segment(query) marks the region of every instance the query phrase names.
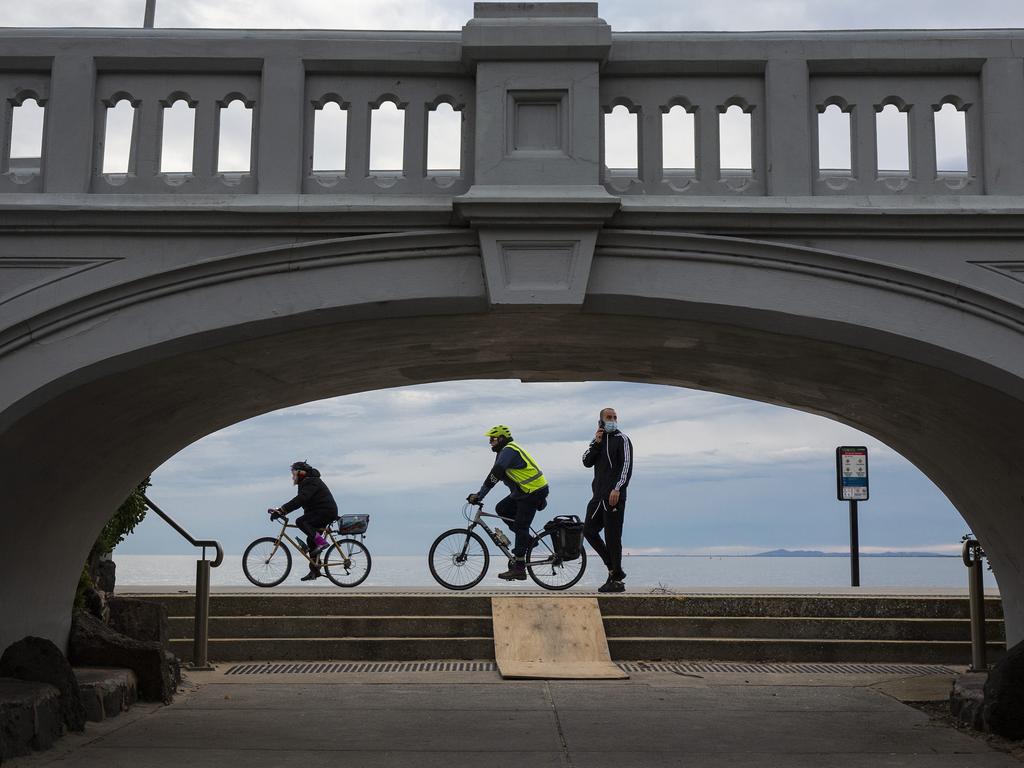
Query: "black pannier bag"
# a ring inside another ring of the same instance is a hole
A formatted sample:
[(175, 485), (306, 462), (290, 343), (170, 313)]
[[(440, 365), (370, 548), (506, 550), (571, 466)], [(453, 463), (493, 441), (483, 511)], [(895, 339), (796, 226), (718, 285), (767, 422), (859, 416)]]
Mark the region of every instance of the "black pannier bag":
[(582, 545), (584, 523), (575, 515), (560, 515), (545, 524), (544, 531), (551, 531), (551, 536), (556, 555), (565, 561), (575, 560), (580, 557)]
[(365, 533), (368, 527), (369, 518), (369, 514), (344, 514), (339, 517), (338, 528), (339, 533), (344, 535), (361, 534)]

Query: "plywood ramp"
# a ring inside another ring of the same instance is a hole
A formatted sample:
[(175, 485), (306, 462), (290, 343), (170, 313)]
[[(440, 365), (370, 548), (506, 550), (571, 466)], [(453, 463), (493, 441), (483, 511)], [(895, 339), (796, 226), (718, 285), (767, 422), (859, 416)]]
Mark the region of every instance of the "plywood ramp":
[(611, 661), (597, 598), (495, 597), (491, 600), (496, 661), (501, 675), (507, 678), (622, 679), (629, 676)]

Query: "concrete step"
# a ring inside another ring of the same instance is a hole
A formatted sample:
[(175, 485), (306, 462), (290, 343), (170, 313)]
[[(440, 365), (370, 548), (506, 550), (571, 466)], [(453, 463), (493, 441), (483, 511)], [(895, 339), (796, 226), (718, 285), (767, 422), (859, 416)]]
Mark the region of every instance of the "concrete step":
[[(930, 664), (966, 664), (971, 658), (970, 642), (942, 641), (876, 641), (760, 638), (656, 637), (612, 637), (607, 640), (613, 660), (791, 662), (880, 662)], [(462, 660), (494, 660), (493, 637), (431, 638), (354, 638), (296, 637), (292, 638), (227, 638), (210, 640), (208, 650), (210, 660), (218, 662), (258, 661), (373, 661), (457, 659)], [(171, 640), (171, 649), (185, 660), (190, 659), (192, 648), (190, 639)], [(996, 660), (1005, 649), (1001, 643), (989, 643), (989, 659)]]
[(17, 756), (28, 755), (34, 750), (46, 750), (63, 734), (63, 721), (60, 702), (60, 694), (57, 688), (49, 684), (10, 678), (0, 677), (0, 762)]
[[(963, 619), (895, 619), (768, 617), (604, 616), (604, 626), (608, 637), (706, 637), (877, 640), (933, 640), (970, 641), (970, 621)], [(386, 637), (438, 637), (493, 636), (491, 617), (472, 616), (230, 616), (209, 618), (209, 638)], [(192, 638), (194, 619), (190, 617), (174, 617), (170, 619), (171, 637)], [(1004, 641), (1002, 621), (988, 620), (987, 636), (990, 641)]]
[[(327, 638), (336, 637), (443, 637), (492, 636), (491, 616), (240, 616), (211, 617), (209, 621), (209, 637), (218, 639), (263, 637), (284, 638), (313, 637)], [(169, 620), (171, 638), (191, 638), (193, 634), (194, 618), (174, 617)]]
[[(868, 618), (741, 617), (603, 616), (607, 637), (683, 637), (817, 639), (825, 640), (970, 641), (970, 621), (965, 619), (891, 618), (882, 619)], [(987, 620), (986, 624), (988, 641), (1005, 641), (1002, 620)]]
[[(460, 659), (494, 659), (493, 637), (461, 637), (439, 638), (395, 637), (317, 637), (254, 638), (226, 638), (210, 639), (208, 645), (209, 661), (220, 662), (263, 660), (282, 660), (326, 661), (330, 660), (369, 661)], [(184, 661), (191, 660), (193, 642), (189, 639), (171, 639), (170, 649)]]
[[(923, 596), (771, 595), (652, 595), (636, 594), (600, 595), (572, 592), (563, 594), (530, 591), (515, 596), (560, 597), (566, 599), (597, 596), (603, 615), (673, 616), (873, 618), (969, 619), (969, 604), (966, 597)], [(257, 593), (213, 594), (210, 600), (210, 616), (364, 616), (368, 615), (445, 616), (490, 616), (491, 595), (442, 592), (398, 593), (277, 593), (266, 591)], [(163, 595), (140, 593), (132, 596), (164, 604), (170, 616), (194, 616), (194, 601), (192, 595)], [(1002, 619), (1001, 600), (987, 597), (985, 605), (987, 619)]]
[[(901, 641), (744, 638), (691, 638), (632, 637), (608, 639), (611, 655), (614, 660), (688, 660), (768, 662), (877, 662), (962, 665), (969, 663), (971, 656), (971, 642), (939, 641)], [(987, 643), (989, 661), (997, 660), (1005, 651), (1005, 644)]]
[(73, 671), (78, 682), (81, 700), (85, 708), (87, 720), (97, 722), (115, 716), (126, 710), (138, 700), (138, 687), (136, 674), (131, 669), (87, 667), (75, 667)]

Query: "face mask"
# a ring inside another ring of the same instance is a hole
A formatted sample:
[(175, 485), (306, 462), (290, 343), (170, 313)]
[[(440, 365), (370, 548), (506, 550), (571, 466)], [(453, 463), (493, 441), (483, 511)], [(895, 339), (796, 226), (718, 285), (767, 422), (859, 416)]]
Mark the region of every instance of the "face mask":
[(613, 421), (605, 421), (603, 429), (607, 432), (614, 432), (618, 430), (617, 422)]

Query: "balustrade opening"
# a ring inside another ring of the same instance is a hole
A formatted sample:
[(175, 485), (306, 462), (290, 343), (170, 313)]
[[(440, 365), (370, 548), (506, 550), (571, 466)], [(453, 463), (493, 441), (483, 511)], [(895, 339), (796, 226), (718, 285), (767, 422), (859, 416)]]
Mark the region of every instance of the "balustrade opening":
[(851, 130), (850, 113), (836, 104), (830, 104), (818, 112), (818, 167), (821, 175), (826, 176), (849, 175), (852, 171)]
[(369, 173), (375, 176), (402, 176), (404, 167), (405, 111), (393, 101), (387, 100), (372, 110), (369, 161)]
[(662, 114), (662, 164), (663, 176), (667, 179), (683, 177), (690, 178), (696, 176), (696, 141), (695, 110), (677, 104)]
[(122, 98), (106, 109), (102, 167), (102, 173), (108, 175), (125, 175), (132, 171), (132, 151), (136, 109), (128, 98)]
[(876, 112), (877, 170), (879, 174), (908, 175), (910, 171), (909, 138), (908, 129), (908, 113), (894, 104), (888, 104)]
[(348, 111), (335, 101), (329, 101), (321, 106), (317, 106), (314, 112), (314, 128), (312, 169), (315, 173), (344, 175), (346, 168), (347, 129)]
[(454, 109), (453, 104), (442, 102), (428, 112), (427, 175), (434, 177), (458, 177), (461, 172), (462, 137), (462, 112)]
[(946, 176), (966, 175), (968, 170), (966, 117), (966, 108), (959, 108), (954, 104), (947, 102), (937, 109), (934, 116), (935, 124), (936, 168), (939, 175)]
[(252, 128), (252, 107), (238, 97), (218, 109), (219, 130), (217, 172), (227, 174), (244, 174), (249, 172), (251, 168)]
[(634, 178), (638, 177), (638, 141), (637, 114), (624, 105), (618, 104), (604, 115), (604, 142), (605, 164), (609, 176)]
[(45, 109), (35, 98), (27, 98), (14, 106), (12, 112), (9, 159), (9, 170), (16, 175), (28, 175), (40, 173)]
[(178, 98), (169, 105), (165, 105), (162, 111), (162, 132), (160, 172), (167, 174), (182, 174), (191, 173), (193, 169), (193, 160), (195, 129), (195, 107), (183, 98)]
[(752, 137), (751, 114), (738, 105), (733, 104), (719, 114), (720, 167), (724, 174), (752, 174)]

